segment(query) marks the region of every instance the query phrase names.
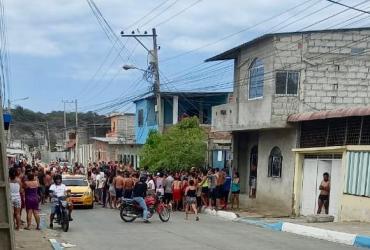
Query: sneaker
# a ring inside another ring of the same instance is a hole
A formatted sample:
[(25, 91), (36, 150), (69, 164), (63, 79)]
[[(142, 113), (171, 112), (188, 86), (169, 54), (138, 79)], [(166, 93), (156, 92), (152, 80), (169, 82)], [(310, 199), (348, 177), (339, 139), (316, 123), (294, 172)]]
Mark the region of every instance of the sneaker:
[(53, 223), (52, 223), (49, 225), (50, 229), (53, 229)]
[(150, 223), (150, 221), (148, 220), (144, 220), (144, 223)]
[(199, 217), (197, 215), (196, 220), (197, 221), (199, 221)]

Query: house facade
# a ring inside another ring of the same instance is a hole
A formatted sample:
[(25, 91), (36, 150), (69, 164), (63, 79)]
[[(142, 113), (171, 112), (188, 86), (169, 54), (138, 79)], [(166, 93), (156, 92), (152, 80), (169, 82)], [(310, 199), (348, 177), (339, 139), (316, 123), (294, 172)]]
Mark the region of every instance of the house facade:
[[(304, 161), (297, 161), (297, 155), (294, 150), (300, 150), (300, 157), (315, 158), (317, 162), (325, 157), (330, 168), (336, 164), (342, 165), (344, 155), (339, 156), (324, 149), (331, 146), (331, 143), (318, 144), (324, 151), (310, 151), (311, 145), (301, 145), (302, 133), (302, 121), (298, 119), (293, 121), (288, 119), (292, 115), (300, 115), (313, 112), (336, 110), (353, 107), (365, 107), (369, 105), (370, 90), (368, 73), (370, 69), (369, 57), (366, 52), (370, 47), (367, 41), (370, 34), (370, 28), (326, 30), (267, 34), (211, 58), (206, 61), (227, 60), (234, 60), (234, 98), (229, 103), (212, 108), (212, 131), (231, 131), (233, 138), (233, 168), (240, 172), (243, 197), (241, 199), (246, 207), (255, 207), (261, 211), (268, 210), (280, 215), (300, 214), (303, 202), (301, 195), (298, 200), (296, 185), (306, 185), (306, 183), (298, 183), (296, 168), (305, 169)], [(340, 146), (365, 144), (365, 141), (356, 143), (344, 140), (336, 143)], [(315, 172), (314, 168), (307, 167), (307, 172)], [(333, 177), (332, 182), (339, 181), (338, 177)], [(313, 123), (317, 125), (318, 120), (313, 119)], [(343, 193), (343, 189), (339, 189), (338, 193)], [(316, 196), (311, 198), (316, 202)], [(340, 163), (335, 162), (340, 158)], [(314, 208), (310, 213), (315, 213)]]
[(139, 160), (139, 152), (141, 145), (136, 144), (135, 140), (134, 127), (135, 114), (131, 113), (113, 113), (107, 117), (110, 121), (110, 130), (107, 132), (105, 137), (90, 137), (91, 143), (87, 144), (79, 145), (79, 155), (82, 163), (86, 165), (90, 162), (107, 162), (111, 161), (120, 162), (124, 164), (129, 164), (136, 168), (140, 167)]
[[(201, 125), (205, 130), (207, 137), (208, 152), (206, 157), (208, 165), (212, 167), (225, 168), (229, 158), (231, 146), (231, 135), (227, 132), (211, 132), (212, 112), (212, 107), (222, 104), (225, 104), (230, 97), (230, 92), (161, 92), (162, 105), (161, 124), (163, 123), (164, 131), (173, 125), (178, 123), (182, 118), (196, 116), (198, 117)], [(158, 130), (157, 114), (156, 109), (156, 101), (154, 96), (149, 96), (135, 101), (136, 106), (135, 125), (135, 139), (138, 144), (145, 144), (148, 136), (151, 130)]]

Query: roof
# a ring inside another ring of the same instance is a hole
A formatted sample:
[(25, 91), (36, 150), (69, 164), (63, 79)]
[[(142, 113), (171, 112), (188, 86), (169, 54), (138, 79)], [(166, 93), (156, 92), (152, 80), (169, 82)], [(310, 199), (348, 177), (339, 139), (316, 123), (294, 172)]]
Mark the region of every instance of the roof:
[(91, 137), (92, 140), (103, 142), (110, 144), (129, 144), (127, 145), (135, 144), (135, 142), (134, 138), (130, 138), (114, 137)]
[(104, 142), (112, 142), (117, 140), (117, 138), (109, 137), (91, 137), (92, 141), (93, 140)]
[(264, 40), (277, 36), (293, 35), (300, 34), (321, 33), (327, 33), (340, 32), (353, 31), (370, 30), (370, 27), (363, 27), (359, 28), (335, 29), (318, 30), (304, 31), (287, 32), (275, 33), (268, 33), (242, 44), (238, 46), (228, 50), (210, 58), (206, 59), (205, 62), (208, 62), (222, 60), (226, 60), (235, 59), (242, 49), (244, 49)]
[[(210, 97), (214, 96), (227, 95), (233, 93), (231, 92), (197, 92), (185, 91), (183, 92), (161, 92), (161, 97), (170, 97), (177, 96), (189, 98), (194, 97)], [(133, 102), (135, 103), (141, 100), (156, 98), (155, 97), (154, 95), (150, 95), (139, 99), (137, 99)]]
[(136, 114), (132, 113), (124, 113), (114, 112), (116, 113), (112, 113), (107, 116), (107, 118), (110, 118), (120, 116), (133, 116)]
[(347, 117), (356, 116), (366, 116), (370, 115), (370, 106), (366, 106), (368, 107), (357, 107), (345, 108), (330, 110), (325, 111), (309, 112), (299, 113), (290, 115), (287, 120), (289, 122), (299, 122), (304, 121), (319, 120), (333, 118)]
[(16, 155), (17, 154), (21, 154), (25, 155), (26, 153), (25, 151), (21, 149), (7, 148), (6, 151), (8, 154)]

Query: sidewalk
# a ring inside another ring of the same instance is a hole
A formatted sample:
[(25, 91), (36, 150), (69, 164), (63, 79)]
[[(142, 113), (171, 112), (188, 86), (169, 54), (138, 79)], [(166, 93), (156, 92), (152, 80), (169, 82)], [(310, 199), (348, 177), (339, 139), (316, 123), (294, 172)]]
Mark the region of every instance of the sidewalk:
[(253, 225), (276, 231), (282, 231), (315, 238), (349, 245), (370, 248), (370, 223), (352, 222), (338, 222), (316, 223), (307, 223), (305, 218), (301, 217), (297, 218), (267, 218), (255, 212), (242, 212), (237, 214), (229, 211), (216, 211), (205, 208), (204, 213), (233, 221), (239, 223), (244, 223)]
[(31, 230), (23, 230), (21, 229), (20, 231), (16, 231), (15, 234), (15, 249), (40, 249), (44, 250), (52, 249), (47, 236), (44, 231), (38, 231), (33, 229)]
[[(36, 230), (35, 222), (33, 217), (32, 220), (31, 230), (27, 230), (21, 229), (19, 231), (15, 231), (15, 250), (22, 249), (40, 249), (44, 250), (52, 249), (49, 239), (57, 236), (53, 230), (46, 228), (47, 212), (47, 206), (41, 206), (40, 216), (44, 218), (41, 219), (41, 230)], [(24, 211), (23, 213), (22, 220), (26, 221), (26, 216)], [(27, 225), (23, 225), (24, 227)]]

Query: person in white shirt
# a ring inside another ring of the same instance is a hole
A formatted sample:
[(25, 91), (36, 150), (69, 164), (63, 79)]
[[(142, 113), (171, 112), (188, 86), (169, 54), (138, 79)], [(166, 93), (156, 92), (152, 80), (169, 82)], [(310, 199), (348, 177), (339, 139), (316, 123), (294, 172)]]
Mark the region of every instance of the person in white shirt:
[(103, 195), (103, 189), (105, 180), (105, 176), (104, 172), (99, 172), (96, 176), (96, 191), (98, 200), (100, 204), (101, 204), (105, 203), (102, 201)]
[(56, 208), (58, 200), (58, 198), (62, 197), (67, 195), (67, 187), (63, 184), (62, 183), (62, 177), (61, 175), (57, 175), (55, 176), (54, 177), (54, 184), (51, 185), (49, 191), (51, 195), (52, 199), (51, 206), (50, 223), (50, 227), (52, 230), (53, 226), (53, 222), (54, 216), (56, 212)]

